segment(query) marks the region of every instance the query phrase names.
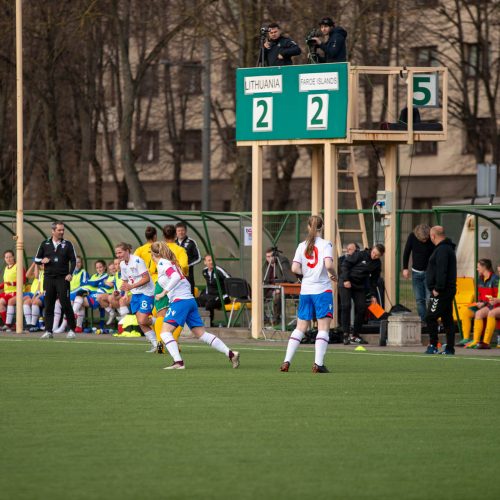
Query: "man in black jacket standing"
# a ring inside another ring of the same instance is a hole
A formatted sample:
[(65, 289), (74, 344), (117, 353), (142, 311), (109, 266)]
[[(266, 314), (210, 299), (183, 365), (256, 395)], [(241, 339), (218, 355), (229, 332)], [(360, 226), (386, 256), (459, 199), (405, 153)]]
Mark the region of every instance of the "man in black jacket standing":
[(325, 38), (328, 37), (326, 42), (316, 37), (312, 39), (316, 42), (318, 48), (324, 55), (318, 54), (318, 62), (323, 63), (328, 63), (347, 62), (347, 54), (346, 43), (347, 33), (345, 29), (341, 27), (336, 27), (334, 21), (329, 17), (325, 17), (319, 23), (321, 32)]
[[(385, 247), (381, 244), (376, 244), (370, 249), (360, 251), (356, 251), (350, 255), (346, 255), (341, 264), (341, 269), (339, 279), (339, 292), (341, 307), (341, 314), (342, 328), (344, 335), (344, 344), (358, 344), (367, 343), (359, 336), (366, 311), (366, 303), (367, 295), (370, 295), (372, 303), (377, 302), (377, 285), (381, 272), (381, 258), (385, 252)], [(354, 301), (355, 316), (354, 319), (354, 332), (349, 339), (350, 321), (351, 300)]]
[(430, 337), (430, 343), (426, 351), (427, 354), (438, 354), (438, 318), (441, 318), (446, 335), (447, 343), (441, 354), (448, 355), (454, 355), (455, 334), (453, 316), (453, 299), (456, 293), (457, 265), (455, 250), (455, 245), (446, 235), (443, 226), (433, 226), (430, 231), (430, 238), (436, 247), (430, 258), (426, 272), (426, 280), (427, 286), (431, 293), (426, 319)]
[(76, 254), (73, 245), (70, 241), (64, 239), (64, 223), (60, 221), (56, 221), (51, 224), (52, 237), (42, 242), (39, 247), (34, 261), (39, 265), (44, 265), (45, 314), (45, 321), (46, 333), (40, 338), (45, 339), (53, 338), (53, 332), (54, 310), (56, 299), (59, 298), (62, 310), (66, 317), (70, 329), (66, 337), (70, 339), (76, 337), (74, 332), (76, 325), (75, 319), (70, 299), (70, 284), (76, 264)]
[(194, 295), (195, 282), (194, 277), (194, 266), (200, 262), (201, 262), (201, 258), (199, 250), (195, 240), (187, 236), (187, 227), (185, 223), (180, 222), (175, 225), (176, 233), (176, 239), (175, 241), (177, 244), (185, 249), (188, 257), (189, 273), (187, 277), (188, 280), (191, 285), (191, 291)]
[(301, 55), (301, 49), (294, 41), (287, 37), (283, 36), (280, 26), (276, 23), (271, 23), (268, 27), (268, 37), (263, 44), (264, 62), (263, 66), (275, 66), (292, 65), (293, 63), (291, 57)]

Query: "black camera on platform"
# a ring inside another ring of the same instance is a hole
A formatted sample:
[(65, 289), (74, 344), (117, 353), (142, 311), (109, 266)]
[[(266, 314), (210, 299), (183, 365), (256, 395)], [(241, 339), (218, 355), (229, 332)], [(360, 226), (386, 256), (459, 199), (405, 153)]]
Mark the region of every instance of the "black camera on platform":
[(317, 45), (316, 39), (315, 41), (314, 38), (318, 38), (322, 36), (322, 35), (321, 31), (315, 28), (314, 27), (306, 36), (305, 41), (309, 46), (313, 46)]
[(264, 37), (270, 32), (270, 28), (265, 26), (264, 26), (260, 28), (260, 33), (262, 37)]

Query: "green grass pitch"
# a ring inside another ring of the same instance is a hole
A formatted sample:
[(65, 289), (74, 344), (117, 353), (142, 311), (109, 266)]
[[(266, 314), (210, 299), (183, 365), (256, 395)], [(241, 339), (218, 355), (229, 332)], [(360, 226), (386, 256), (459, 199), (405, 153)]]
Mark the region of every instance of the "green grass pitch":
[(233, 370), (225, 357), (201, 344), (183, 344), (186, 371), (162, 371), (171, 362), (168, 356), (146, 355), (147, 343), (89, 339), (76, 342), (2, 338), (0, 342), (0, 402), (1, 408), (0, 499), (226, 499), (499, 499), (500, 491), (500, 359), (366, 353), (337, 349), (327, 354), (326, 363), (332, 374), (310, 374), (313, 358), (312, 345), (298, 352), (289, 374), (278, 371), (285, 349), (276, 345), (248, 344), (241, 347), (241, 369)]

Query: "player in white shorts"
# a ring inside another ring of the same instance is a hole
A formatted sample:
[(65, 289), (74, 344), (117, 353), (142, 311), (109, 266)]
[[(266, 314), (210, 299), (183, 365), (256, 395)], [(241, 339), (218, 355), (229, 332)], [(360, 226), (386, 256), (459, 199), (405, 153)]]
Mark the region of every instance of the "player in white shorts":
[(165, 242), (156, 242), (151, 245), (151, 254), (157, 265), (158, 273), (158, 282), (164, 291), (156, 295), (157, 301), (168, 294), (169, 307), (163, 321), (161, 337), (167, 350), (174, 360), (173, 364), (164, 369), (185, 369), (184, 363), (180, 355), (177, 343), (172, 334), (177, 327), (187, 325), (195, 336), (216, 350), (224, 354), (229, 360), (234, 368), (239, 368), (239, 353), (228, 348), (222, 340), (205, 330), (203, 322), (199, 314), (197, 304), (191, 292), (191, 286), (188, 280), (182, 273), (178, 262), (172, 251)]
[(126, 243), (119, 243), (115, 248), (115, 255), (120, 261), (120, 267), (122, 282), (120, 290), (124, 292), (131, 292), (130, 310), (132, 314), (135, 314), (139, 325), (145, 336), (152, 343), (152, 348), (147, 352), (156, 352), (157, 346), (156, 336), (151, 327), (151, 322), (149, 318), (153, 308), (154, 298), (154, 284), (146, 265), (143, 259), (132, 254), (132, 246)]
[(289, 339), (285, 359), (280, 368), (281, 372), (288, 372), (292, 359), (312, 320), (316, 318), (318, 322), (318, 332), (315, 343), (315, 359), (312, 369), (313, 373), (328, 373), (329, 371), (324, 365), (324, 357), (328, 348), (330, 324), (333, 316), (333, 297), (331, 279), (336, 279), (333, 257), (333, 246), (331, 242), (322, 238), (323, 220), (318, 216), (311, 216), (308, 220), (308, 237), (304, 242), (300, 243), (296, 251), (291, 268), (294, 273), (302, 275), (297, 324)]

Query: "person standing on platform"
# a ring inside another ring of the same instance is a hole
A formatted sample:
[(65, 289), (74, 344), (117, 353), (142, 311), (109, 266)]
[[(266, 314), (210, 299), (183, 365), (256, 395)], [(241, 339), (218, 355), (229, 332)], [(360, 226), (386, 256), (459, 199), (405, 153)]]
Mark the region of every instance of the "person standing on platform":
[(69, 327), (69, 331), (66, 336), (69, 340), (75, 338), (75, 333), (76, 323), (70, 299), (70, 284), (76, 264), (77, 257), (73, 244), (64, 238), (65, 226), (63, 221), (57, 221), (52, 223), (51, 227), (52, 233), (51, 238), (43, 241), (39, 247), (35, 259), (37, 265), (44, 265), (44, 281), (45, 299), (44, 303), (45, 311), (44, 315), (45, 319), (45, 327), (46, 331), (41, 338), (46, 339), (53, 338), (53, 332), (54, 312), (56, 300), (59, 299), (62, 311), (66, 316)]

